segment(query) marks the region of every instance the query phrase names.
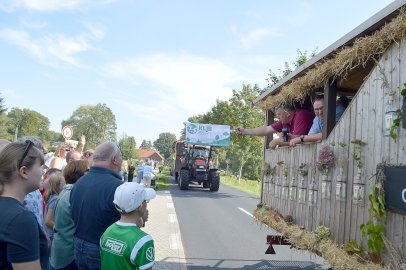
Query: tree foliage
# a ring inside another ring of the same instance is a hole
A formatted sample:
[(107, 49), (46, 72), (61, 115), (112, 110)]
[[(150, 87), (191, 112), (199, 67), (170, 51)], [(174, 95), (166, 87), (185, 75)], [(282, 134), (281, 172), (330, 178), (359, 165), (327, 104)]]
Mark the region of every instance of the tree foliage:
[(0, 95), (0, 138), (2, 138), (10, 140), (12, 139), (12, 136), (7, 132), (8, 120), (9, 120), (6, 114), (7, 109), (6, 107), (4, 98)]
[[(189, 117), (187, 121), (197, 123), (210, 124), (229, 125), (233, 128), (240, 127), (252, 128), (262, 125), (264, 121), (264, 113), (257, 108), (252, 106), (254, 100), (259, 94), (260, 90), (258, 86), (243, 85), (241, 90), (233, 90), (233, 96), (227, 101), (217, 100), (215, 105), (205, 114)], [(230, 158), (232, 161), (230, 169), (233, 173), (237, 175), (241, 174), (243, 177), (251, 179), (259, 179), (262, 161), (262, 156), (263, 138), (249, 136), (241, 137), (232, 132), (231, 137), (231, 144), (229, 148), (218, 148), (218, 155), (220, 168), (226, 168), (225, 158)], [(184, 137), (185, 131), (183, 128), (182, 135)]]
[(138, 154), (136, 148), (136, 143), (135, 138), (131, 136), (123, 135), (120, 139), (118, 143), (120, 149), (123, 157), (123, 159), (127, 160), (138, 157)]
[(172, 152), (172, 149), (173, 145), (177, 140), (176, 135), (172, 133), (166, 132), (159, 134), (159, 138), (153, 142), (153, 146), (163, 155), (165, 159), (169, 158)]
[(35, 111), (24, 108), (25, 109), (20, 109), (14, 106), (7, 115), (8, 119), (8, 132), (10, 135), (13, 134), (19, 138), (26, 135), (34, 136), (38, 137), (44, 141), (49, 141), (49, 127), (50, 123), (48, 118), (39, 113)]
[[(284, 69), (278, 69), (278, 73), (276, 73), (271, 69), (269, 69), (269, 73), (267, 79), (266, 77), (267, 84), (268, 82), (268, 87), (270, 87), (274, 85), (293, 71), (290, 65), (286, 60), (284, 64)], [(312, 51), (309, 56), (308, 51), (302, 51), (299, 49), (297, 49), (297, 55), (295, 61), (291, 63), (294, 68), (295, 69), (302, 65), (317, 54), (317, 47), (316, 49)]]
[(141, 144), (139, 148), (140, 149), (148, 150), (152, 148), (152, 144), (151, 141), (148, 141), (144, 139)]
[(100, 104), (94, 105), (82, 105), (77, 109), (73, 112), (69, 119), (62, 121), (62, 127), (68, 125), (73, 127), (73, 139), (80, 140), (80, 137), (82, 134), (86, 136), (86, 148), (94, 148), (98, 145), (103, 142), (108, 141), (116, 142), (116, 121), (115, 116), (109, 107), (104, 104)]

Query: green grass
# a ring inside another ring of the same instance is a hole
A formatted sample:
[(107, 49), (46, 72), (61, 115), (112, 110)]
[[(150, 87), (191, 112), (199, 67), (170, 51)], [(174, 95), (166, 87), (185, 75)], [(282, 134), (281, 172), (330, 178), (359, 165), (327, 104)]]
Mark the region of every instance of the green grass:
[(169, 180), (169, 169), (165, 167), (162, 172), (162, 174), (159, 174), (159, 172), (155, 178), (156, 182), (156, 190), (168, 190), (170, 185)]
[(260, 182), (253, 180), (247, 180), (243, 179), (242, 178), (240, 182), (238, 182), (236, 177), (235, 176), (231, 176), (221, 175), (221, 184), (224, 184), (247, 192), (251, 194), (259, 197), (260, 196), (261, 188), (261, 182)]

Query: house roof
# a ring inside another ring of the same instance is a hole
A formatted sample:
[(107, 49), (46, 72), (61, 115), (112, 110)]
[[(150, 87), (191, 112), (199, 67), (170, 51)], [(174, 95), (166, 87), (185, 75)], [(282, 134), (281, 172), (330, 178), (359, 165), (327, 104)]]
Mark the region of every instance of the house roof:
[(279, 103), (292, 103), (299, 100), (303, 100), (312, 90), (323, 87), (325, 81), (331, 78), (339, 79), (339, 88), (355, 91), (359, 88), (365, 77), (376, 63), (375, 57), (382, 55), (393, 43), (406, 37), (406, 0), (397, 0), (392, 3), (334, 43), (295, 70), (276, 84), (270, 87), (253, 102), (264, 110), (269, 110)]
[(143, 159), (150, 158), (153, 154), (157, 154), (163, 161), (164, 159), (164, 158), (159, 152), (159, 151), (151, 149), (145, 150), (144, 149), (140, 149), (139, 151), (139, 155), (141, 159)]

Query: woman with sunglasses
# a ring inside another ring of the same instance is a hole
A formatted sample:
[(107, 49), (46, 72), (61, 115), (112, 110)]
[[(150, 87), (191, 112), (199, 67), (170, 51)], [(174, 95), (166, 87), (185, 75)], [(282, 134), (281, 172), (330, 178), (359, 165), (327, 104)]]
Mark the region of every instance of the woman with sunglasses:
[(33, 213), (27, 210), (23, 205), (24, 197), (29, 193), (39, 188), (42, 175), (42, 166), (44, 162), (43, 154), (39, 149), (35, 147), (31, 141), (26, 141), (25, 143), (19, 142), (11, 143), (4, 147), (0, 153), (0, 257), (0, 269), (12, 269), (17, 270), (21, 269), (30, 270), (48, 269), (48, 261), (49, 255), (47, 238), (41, 229)]

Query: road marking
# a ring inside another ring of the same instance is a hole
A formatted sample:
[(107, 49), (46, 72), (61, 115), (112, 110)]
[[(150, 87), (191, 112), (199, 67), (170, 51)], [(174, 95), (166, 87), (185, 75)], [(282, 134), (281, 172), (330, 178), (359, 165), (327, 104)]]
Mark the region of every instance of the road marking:
[(167, 203), (167, 208), (172, 209), (170, 208), (174, 208), (174, 204), (172, 203)]
[(170, 200), (171, 198), (171, 196), (166, 196), (166, 199)]
[(171, 192), (169, 191), (164, 191), (164, 193), (166, 193), (167, 194)]
[(178, 236), (175, 232), (174, 234), (170, 234), (170, 249), (177, 250), (179, 249), (178, 238)]
[(238, 207), (239, 210), (245, 213), (251, 217), (254, 218), (254, 216), (249, 212), (242, 208)]
[(177, 221), (176, 215), (174, 214), (168, 214), (168, 222), (171, 223), (176, 223)]

